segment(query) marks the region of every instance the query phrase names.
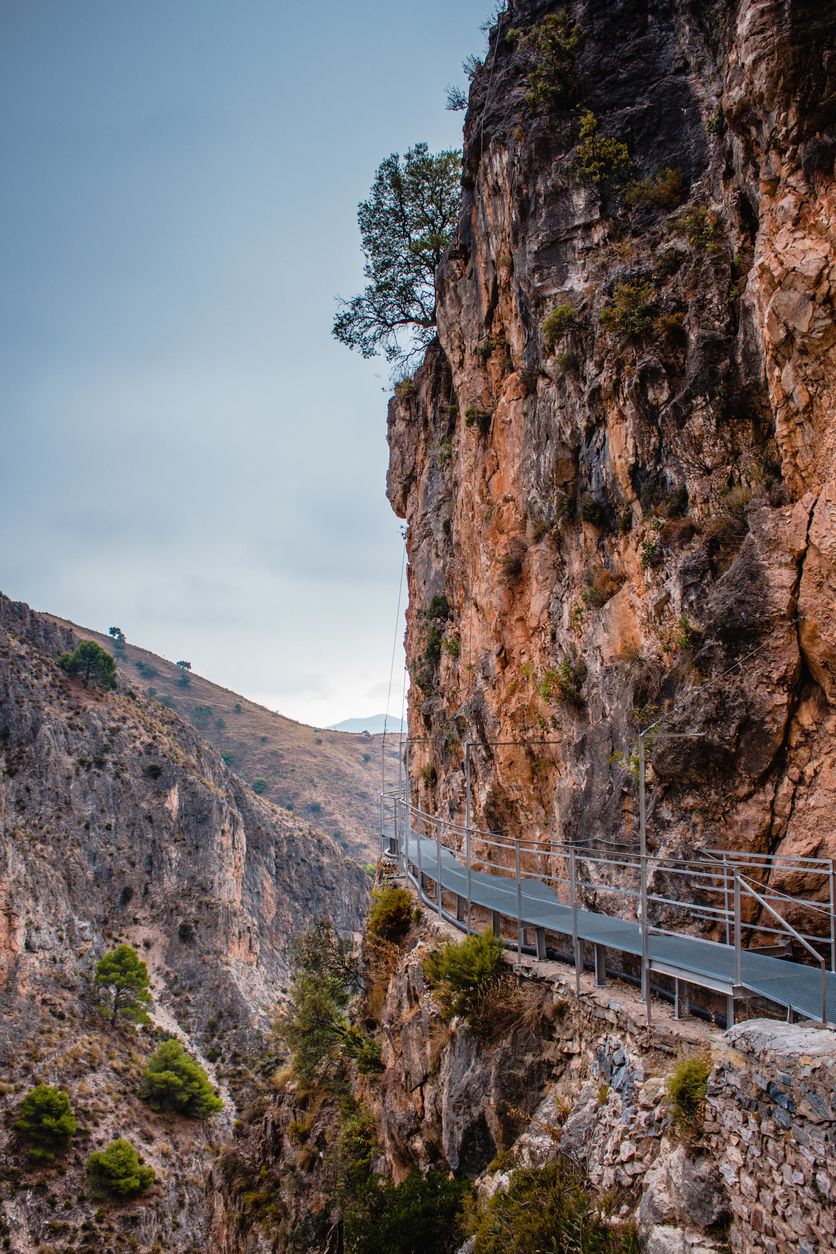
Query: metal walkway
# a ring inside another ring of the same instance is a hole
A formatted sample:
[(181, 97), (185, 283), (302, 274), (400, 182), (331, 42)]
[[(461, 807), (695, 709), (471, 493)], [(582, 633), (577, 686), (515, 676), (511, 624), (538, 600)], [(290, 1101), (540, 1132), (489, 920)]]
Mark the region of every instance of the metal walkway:
[[(537, 956), (546, 958), (546, 933), (571, 939), (577, 986), (583, 963), (583, 943), (593, 947), (597, 980), (603, 984), (607, 949), (640, 958), (643, 990), (650, 1015), (649, 972), (672, 978), (678, 1015), (684, 986), (692, 983), (727, 997), (727, 1017), (733, 1022), (736, 1000), (753, 995), (770, 1001), (795, 1016), (836, 1025), (836, 978), (814, 946), (830, 946), (832, 966), (836, 950), (833, 922), (834, 873), (832, 863), (813, 858), (791, 861), (791, 872), (830, 878), (830, 906), (814, 899), (791, 897), (751, 878), (763, 865), (754, 855), (722, 855), (709, 854), (693, 863), (654, 861), (654, 872), (686, 876), (689, 886), (680, 899), (638, 889), (582, 879), (579, 869), (596, 863), (628, 879), (639, 868), (636, 858), (622, 853), (611, 858), (555, 844), (550, 847), (460, 828), (397, 800), (388, 849), (426, 903), (463, 930), (474, 931), (469, 917), (473, 906), (490, 912), (494, 930), (499, 934), (502, 918), (514, 924), (520, 953), (533, 932)], [(628, 917), (592, 911), (584, 907), (584, 889), (600, 893), (615, 892), (628, 900), (686, 907), (693, 919), (706, 918), (726, 935), (728, 943), (714, 941)], [(766, 932), (770, 938), (791, 939), (811, 954), (817, 966), (751, 951), (743, 946), (742, 933)], [(800, 934), (774, 907), (779, 899), (828, 915), (830, 936)], [(742, 920), (741, 898), (748, 897), (768, 923)], [(512, 866), (490, 863), (497, 849), (511, 851)], [(568, 874), (548, 873), (539, 868), (554, 865), (556, 858), (569, 863)], [(537, 861), (537, 874), (526, 874), (522, 863)], [(467, 835), (464, 850), (449, 847), (463, 835)], [(711, 905), (712, 895), (720, 897), (720, 905)], [(444, 894), (454, 897), (454, 903), (445, 903)], [(567, 888), (568, 903), (559, 896)], [(696, 885), (696, 900), (688, 900)], [(422, 835), (421, 826), (434, 832)]]

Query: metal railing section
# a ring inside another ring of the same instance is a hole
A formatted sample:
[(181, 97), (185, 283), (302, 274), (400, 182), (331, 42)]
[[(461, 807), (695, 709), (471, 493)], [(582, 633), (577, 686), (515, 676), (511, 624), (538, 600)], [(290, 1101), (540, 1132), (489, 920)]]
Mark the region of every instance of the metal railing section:
[[(650, 938), (654, 935), (682, 937), (692, 935), (694, 922), (734, 949), (736, 984), (741, 985), (742, 954), (756, 950), (756, 937), (797, 945), (813, 958), (822, 971), (822, 1018), (824, 1022), (827, 961), (818, 949), (827, 949), (830, 969), (836, 973), (836, 872), (832, 859), (791, 855), (765, 855), (743, 851), (698, 848), (694, 858), (638, 854), (629, 846), (610, 842), (612, 855), (552, 838), (509, 836), (443, 818), (410, 803), (402, 793), (393, 791), (381, 797), (381, 850), (397, 861), (426, 903), (472, 932), (473, 872), (514, 880), (515, 911), (507, 916), (516, 923), (518, 953), (522, 954), (524, 929), (522, 886), (525, 880), (547, 884), (559, 902), (571, 910), (573, 955), (579, 980), (580, 953), (577, 920), (579, 909), (634, 920), (641, 926), (643, 991), (649, 1007)], [(442, 908), (441, 853), (446, 847), (461, 861), (465, 877), (464, 916), (453, 918)], [(804, 893), (792, 894), (769, 885), (775, 875), (803, 880), (808, 886)], [(803, 931), (784, 916), (791, 907), (796, 919), (809, 917), (826, 923), (826, 931)], [(435, 884), (434, 900), (428, 899), (422, 882), (425, 876)], [(421, 838), (434, 846), (429, 866), (422, 851)], [(747, 899), (755, 909), (746, 911)]]

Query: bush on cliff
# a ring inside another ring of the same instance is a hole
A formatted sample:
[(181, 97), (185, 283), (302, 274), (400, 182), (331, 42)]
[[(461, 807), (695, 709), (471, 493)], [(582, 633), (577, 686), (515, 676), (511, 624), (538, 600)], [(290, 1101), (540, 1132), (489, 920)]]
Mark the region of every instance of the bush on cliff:
[(683, 1135), (695, 1135), (702, 1126), (709, 1077), (713, 1066), (708, 1056), (700, 1054), (682, 1060), (676, 1067), (668, 1079), (668, 1094), (673, 1125)]
[(194, 1058), (190, 1056), (177, 1040), (171, 1039), (162, 1043), (152, 1056), (143, 1075), (142, 1098), (154, 1109), (159, 1111), (166, 1110), (197, 1119), (207, 1119), (222, 1109), (223, 1103), (210, 1084), (206, 1072)]
[(148, 1017), (147, 1010), (151, 1003), (151, 998), (147, 966), (132, 947), (126, 944), (120, 944), (113, 950), (105, 954), (96, 966), (94, 985), (106, 995), (106, 1002), (99, 1008), (109, 1016), (113, 1025), (121, 1014), (137, 1022), (145, 1022)]
[(127, 1140), (120, 1138), (111, 1142), (105, 1150), (91, 1153), (87, 1160), (87, 1170), (91, 1193), (96, 1198), (108, 1198), (127, 1200), (144, 1194), (156, 1180), (156, 1174), (152, 1168), (143, 1164), (135, 1148)]
[(544, 1167), (513, 1171), (506, 1190), (498, 1190), (476, 1214), (472, 1227), (475, 1237), (474, 1254), (531, 1254), (535, 1251), (570, 1251), (574, 1254), (638, 1254), (639, 1247), (633, 1226), (616, 1227), (609, 1224), (605, 1209), (587, 1190), (583, 1174), (565, 1158), (559, 1158)]
[(372, 903), (367, 918), (367, 932), (373, 938), (397, 944), (401, 942), (408, 932), (414, 918), (415, 904), (411, 893), (406, 889), (390, 885), (376, 889), (373, 893)]
[(29, 1160), (38, 1163), (48, 1163), (65, 1154), (68, 1150), (77, 1126), (68, 1094), (63, 1090), (49, 1085), (38, 1085), (25, 1095), (18, 1108), (13, 1124), (15, 1131), (25, 1143)]
[(345, 1214), (346, 1249), (352, 1254), (450, 1254), (459, 1248), (463, 1235), (462, 1213), (464, 1200), (469, 1191), (468, 1183), (434, 1171), (425, 1176), (413, 1170), (400, 1185), (376, 1183), (364, 1189)]
[(486, 986), (497, 977), (502, 965), (501, 942), (491, 931), (480, 935), (471, 936), (460, 943), (448, 942), (429, 954), (424, 964), (425, 973), (446, 1011), (451, 1015), (467, 1016), (473, 1013)]

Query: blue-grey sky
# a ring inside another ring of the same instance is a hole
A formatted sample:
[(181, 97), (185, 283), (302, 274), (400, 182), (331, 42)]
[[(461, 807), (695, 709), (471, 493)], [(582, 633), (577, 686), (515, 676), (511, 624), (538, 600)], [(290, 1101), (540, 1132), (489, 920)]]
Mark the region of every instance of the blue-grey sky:
[(445, 86), (462, 80), (461, 60), (481, 47), (489, 0), (361, 0), (310, 4), (253, 0), (0, 0), (0, 590), (99, 630), (120, 624), (130, 640), (175, 659), (186, 656), (199, 672), (299, 719), (320, 725), (384, 708), (401, 561), (400, 530), (384, 495), (386, 365), (364, 361), (329, 338), (336, 295), (351, 296), (363, 285), (356, 211), (382, 158), (425, 138), (434, 149), (459, 144), (462, 116), (444, 110)]

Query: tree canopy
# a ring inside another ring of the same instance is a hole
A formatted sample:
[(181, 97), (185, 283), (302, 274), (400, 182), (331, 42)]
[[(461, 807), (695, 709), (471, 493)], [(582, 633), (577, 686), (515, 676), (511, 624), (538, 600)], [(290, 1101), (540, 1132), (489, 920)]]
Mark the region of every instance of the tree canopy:
[(40, 1084), (28, 1092), (19, 1105), (13, 1125), (16, 1132), (25, 1141), (29, 1158), (34, 1162), (47, 1163), (66, 1153), (69, 1148), (71, 1139), (78, 1127), (67, 1092), (56, 1087)]
[(113, 950), (105, 954), (97, 964), (94, 981), (95, 986), (106, 994), (107, 1002), (101, 1009), (110, 1015), (111, 1022), (115, 1024), (120, 1014), (141, 1023), (147, 1019), (147, 1009), (151, 1002), (147, 967), (133, 948), (125, 944), (120, 944)]
[(142, 1096), (151, 1107), (158, 1110), (171, 1110), (191, 1118), (204, 1119), (216, 1114), (222, 1107), (222, 1101), (212, 1088), (205, 1071), (177, 1040), (170, 1039), (163, 1042), (151, 1057), (143, 1076)]
[(113, 688), (116, 682), (116, 664), (112, 656), (94, 641), (83, 640), (74, 651), (62, 654), (58, 660), (59, 666), (70, 676), (82, 675), (83, 687), (87, 688), (91, 680), (106, 690)]
[(423, 141), (407, 151), (403, 158), (395, 152), (379, 165), (369, 196), (358, 208), (358, 220), (365, 259), (364, 274), (368, 282), (362, 294), (342, 303), (333, 326), (334, 338), (368, 358), (381, 351), (389, 361), (405, 363), (432, 340), (436, 323), (435, 270), (452, 238), (461, 203), (461, 153), (449, 149), (433, 155)]
[(87, 1160), (87, 1171), (93, 1196), (99, 1198), (111, 1197), (125, 1199), (138, 1196), (146, 1192), (156, 1179), (156, 1173), (152, 1167), (144, 1165), (134, 1146), (122, 1137), (111, 1142), (104, 1150), (91, 1153)]

